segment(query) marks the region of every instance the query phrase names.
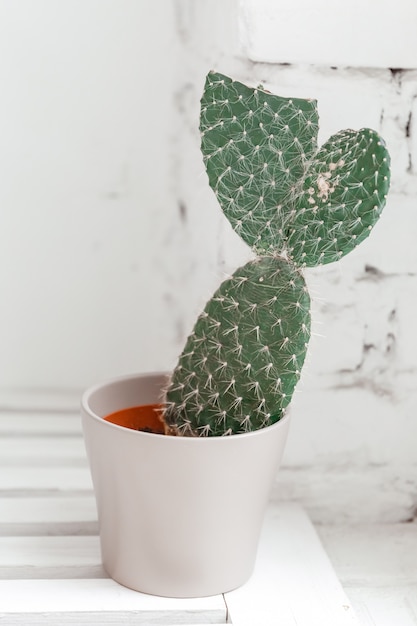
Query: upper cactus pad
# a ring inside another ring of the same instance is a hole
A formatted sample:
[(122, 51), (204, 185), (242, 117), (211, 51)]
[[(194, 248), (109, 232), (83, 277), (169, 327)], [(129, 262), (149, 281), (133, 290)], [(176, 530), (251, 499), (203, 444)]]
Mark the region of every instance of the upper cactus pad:
[(318, 117), (316, 101), (282, 98), (265, 92), (262, 88), (252, 89), (221, 74), (211, 72), (207, 77), (201, 104), (201, 146), (210, 183), (225, 214), (238, 234), (252, 247), (261, 251), (282, 250), (285, 238), (284, 228), (288, 218), (288, 210), (294, 203), (294, 195), (310, 161), (317, 149)]

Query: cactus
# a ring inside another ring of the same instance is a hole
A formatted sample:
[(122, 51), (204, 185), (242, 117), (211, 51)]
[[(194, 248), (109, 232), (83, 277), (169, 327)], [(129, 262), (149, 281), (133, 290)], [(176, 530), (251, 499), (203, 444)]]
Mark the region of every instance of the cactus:
[(252, 89), (219, 73), (209, 73), (201, 103), (201, 146), (210, 185), (233, 228), (258, 256), (222, 283), (199, 317), (175, 369), (166, 396), (165, 422), (172, 432), (181, 435), (216, 436), (246, 432), (269, 426), (282, 418), (294, 392), (304, 362), (310, 334), (310, 301), (301, 269), (335, 261), (351, 251), (370, 234), (384, 207), (389, 186), (389, 156), (383, 141), (376, 132), (369, 129), (341, 131), (333, 136), (319, 149), (317, 143), (318, 117), (316, 101), (282, 98), (266, 92), (262, 87)]
[(168, 398), (176, 403), (175, 411), (185, 415), (178, 430), (186, 433), (194, 431), (199, 434), (218, 435), (257, 429), (279, 420), (290, 399), (304, 361), (310, 330), (310, 300), (303, 278), (293, 264), (272, 255), (257, 258), (236, 271), (231, 278), (223, 282), (198, 319), (175, 371)]

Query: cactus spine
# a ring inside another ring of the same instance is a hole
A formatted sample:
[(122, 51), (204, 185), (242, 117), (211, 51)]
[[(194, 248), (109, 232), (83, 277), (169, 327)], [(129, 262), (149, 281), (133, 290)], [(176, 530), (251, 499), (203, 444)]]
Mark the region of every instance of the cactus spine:
[(310, 334), (310, 301), (301, 268), (337, 261), (367, 237), (381, 214), (389, 187), (389, 156), (383, 141), (376, 132), (368, 129), (342, 131), (333, 136), (319, 149), (317, 145), (318, 117), (316, 101), (280, 98), (259, 88), (252, 89), (219, 73), (209, 73), (201, 102), (201, 146), (210, 184), (233, 228), (258, 256), (222, 283), (199, 317), (175, 369), (166, 396), (165, 421), (172, 431), (182, 435), (216, 436), (246, 432), (273, 424), (282, 417), (290, 401), (304, 362)]

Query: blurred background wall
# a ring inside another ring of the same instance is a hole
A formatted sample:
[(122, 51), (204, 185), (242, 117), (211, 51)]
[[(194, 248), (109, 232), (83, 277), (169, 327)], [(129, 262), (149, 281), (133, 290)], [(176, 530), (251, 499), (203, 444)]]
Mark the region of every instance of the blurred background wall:
[(393, 184), (387, 207), (371, 238), (338, 264), (306, 273), (314, 297), (315, 333), (305, 371), (293, 404), (293, 423), (287, 452), (274, 495), (304, 502), (315, 521), (392, 521), (414, 519), (417, 508), (417, 336), (414, 308), (417, 295), (416, 130), (417, 50), (411, 27), (417, 23), (417, 9), (410, 0), (353, 3), (264, 0), (18, 0), (0, 0), (0, 410), (32, 407), (76, 411), (81, 389), (102, 379), (136, 371), (171, 370), (197, 314), (223, 276), (248, 258), (250, 253), (231, 230), (209, 188), (199, 152), (199, 101), (206, 73), (211, 67), (254, 85), (261, 84), (280, 95), (318, 98), (322, 141), (341, 128), (370, 126), (385, 136), (392, 158)]

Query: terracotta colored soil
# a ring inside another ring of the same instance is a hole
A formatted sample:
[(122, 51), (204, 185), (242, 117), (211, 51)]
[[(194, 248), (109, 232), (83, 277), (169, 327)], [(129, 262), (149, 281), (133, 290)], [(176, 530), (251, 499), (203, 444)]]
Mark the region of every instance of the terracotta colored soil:
[(104, 419), (117, 425), (132, 429), (159, 434), (164, 434), (164, 426), (160, 417), (162, 405), (158, 404), (151, 404), (123, 409), (106, 416)]

